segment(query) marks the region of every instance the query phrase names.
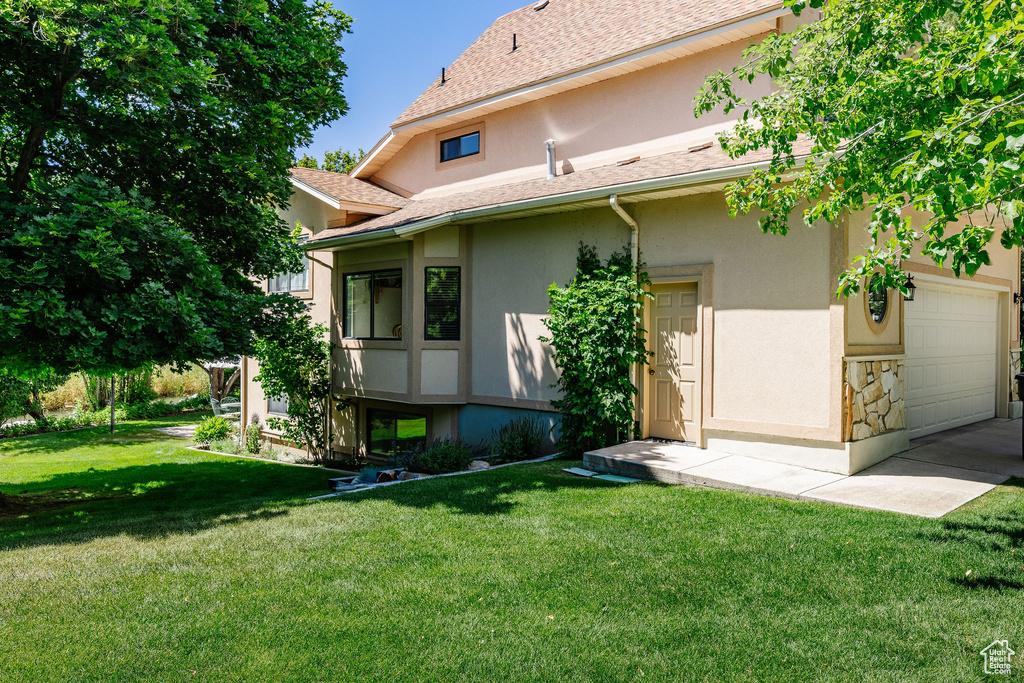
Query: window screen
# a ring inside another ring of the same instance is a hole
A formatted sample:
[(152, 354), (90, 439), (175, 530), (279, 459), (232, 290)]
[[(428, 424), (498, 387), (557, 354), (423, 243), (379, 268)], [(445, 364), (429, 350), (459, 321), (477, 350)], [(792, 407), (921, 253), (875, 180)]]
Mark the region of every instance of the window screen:
[(460, 340), (460, 267), (426, 267), (425, 272), (425, 339), (430, 340)]

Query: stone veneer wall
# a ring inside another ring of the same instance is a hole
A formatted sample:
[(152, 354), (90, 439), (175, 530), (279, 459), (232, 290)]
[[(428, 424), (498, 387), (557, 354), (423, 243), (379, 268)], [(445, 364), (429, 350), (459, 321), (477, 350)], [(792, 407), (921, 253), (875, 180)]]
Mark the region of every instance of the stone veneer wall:
[(845, 441), (858, 441), (889, 432), (904, 429), (906, 424), (904, 403), (905, 383), (905, 369), (903, 360), (845, 360), (844, 367), (843, 437)]

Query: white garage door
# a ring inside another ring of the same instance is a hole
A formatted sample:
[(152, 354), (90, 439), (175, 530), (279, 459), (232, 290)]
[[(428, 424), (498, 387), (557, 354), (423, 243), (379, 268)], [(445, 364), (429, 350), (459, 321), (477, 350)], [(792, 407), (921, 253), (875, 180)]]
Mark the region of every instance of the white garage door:
[(908, 435), (912, 438), (995, 417), (998, 310), (996, 292), (959, 285), (949, 285), (919, 281), (915, 301), (905, 304), (906, 334), (906, 404)]

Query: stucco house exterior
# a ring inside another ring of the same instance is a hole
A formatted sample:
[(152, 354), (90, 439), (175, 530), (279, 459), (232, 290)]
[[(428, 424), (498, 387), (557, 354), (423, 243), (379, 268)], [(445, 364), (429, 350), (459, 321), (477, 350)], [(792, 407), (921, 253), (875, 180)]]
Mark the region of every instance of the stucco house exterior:
[[(454, 435), (475, 443), (515, 416), (529, 411), (556, 428), (553, 351), (541, 341), (550, 285), (572, 279), (579, 242), (595, 245), (603, 257), (627, 244), (639, 251), (654, 285), (646, 320), (654, 363), (639, 374), (637, 417), (646, 436), (840, 473), (855, 472), (908, 447), (908, 439), (1012, 411), (1011, 364), (1019, 357), (1019, 250), (992, 249), (993, 262), (972, 278), (957, 279), (917, 253), (904, 264), (918, 288), (913, 303), (893, 292), (869, 305), (866, 296), (837, 300), (838, 274), (867, 241), (864, 214), (808, 229), (796, 215), (789, 236), (763, 236), (754, 217), (729, 218), (722, 187), (768, 157), (730, 160), (716, 143), (716, 133), (732, 124), (720, 111), (695, 120), (691, 102), (707, 74), (736, 65), (750, 42), (817, 17), (808, 10), (797, 20), (777, 0), (623, 0), (551, 0), (537, 2), (499, 18), (395, 122), (349, 176), (298, 168), (293, 170), (294, 197), (284, 219), (301, 224), (308, 237), (309, 272), (267, 284), (310, 300), (314, 317), (333, 331), (335, 395), (352, 405), (335, 412), (332, 441), (338, 454), (381, 455), (392, 443)], [(251, 381), (258, 368), (248, 359), (243, 368), (243, 417), (282, 410)], [(772, 87), (766, 80), (749, 85), (752, 96)]]

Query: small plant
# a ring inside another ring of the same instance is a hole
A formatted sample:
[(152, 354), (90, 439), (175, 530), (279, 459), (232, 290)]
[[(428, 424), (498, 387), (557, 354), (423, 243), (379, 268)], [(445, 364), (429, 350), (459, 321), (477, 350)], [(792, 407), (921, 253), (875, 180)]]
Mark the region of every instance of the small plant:
[(208, 446), (208, 450), (233, 455), (246, 455), (244, 448), (240, 446), (237, 440), (233, 438), (227, 438), (225, 439), (218, 439), (211, 442)]
[(197, 446), (208, 447), (214, 441), (224, 440), (229, 438), (235, 427), (227, 420), (222, 417), (215, 416), (211, 416), (206, 418), (199, 424), (193, 437), (193, 441)]
[(523, 415), (512, 420), (503, 426), (493, 431), (489, 460), (491, 464), (500, 464), (532, 459), (540, 456), (549, 430), (545, 429), (538, 417), (533, 415)]
[(259, 455), (262, 449), (261, 432), (261, 419), (259, 413), (254, 412), (251, 416), (250, 422), (245, 429), (244, 441), (245, 449), (249, 454), (255, 455)]
[(372, 467), (365, 467), (354, 480), (355, 483), (372, 484), (377, 483), (378, 474), (384, 470), (384, 468)]

